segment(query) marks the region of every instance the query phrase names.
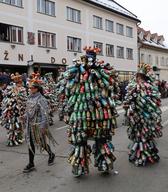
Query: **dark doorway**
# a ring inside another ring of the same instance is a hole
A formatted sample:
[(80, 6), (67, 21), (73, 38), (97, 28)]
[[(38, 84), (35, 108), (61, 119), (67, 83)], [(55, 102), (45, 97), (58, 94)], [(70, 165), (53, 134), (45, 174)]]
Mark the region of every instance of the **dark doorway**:
[(0, 65), (0, 71), (4, 72), (11, 73), (19, 72), (20, 74), (27, 73), (27, 66), (21, 66), (9, 65), (3, 64), (5, 65)]
[(57, 80), (59, 74), (58, 69), (59, 68), (41, 68), (41, 75), (43, 76), (47, 73), (52, 73), (53, 75), (54, 80)]

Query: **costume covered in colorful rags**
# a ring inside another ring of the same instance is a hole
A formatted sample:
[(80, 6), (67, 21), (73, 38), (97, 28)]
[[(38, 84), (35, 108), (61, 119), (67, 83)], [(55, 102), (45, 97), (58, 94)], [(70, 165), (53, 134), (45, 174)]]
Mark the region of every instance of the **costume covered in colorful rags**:
[(22, 79), (21, 75), (17, 74), (12, 76), (13, 83), (7, 86), (6, 90), (4, 92), (4, 96), (2, 102), (2, 108), (1, 125), (5, 128), (7, 129), (7, 137), (8, 137), (7, 141), (7, 145), (9, 146), (13, 146), (17, 145), (22, 144), (24, 140), (23, 131), (23, 125), (20, 119), (21, 115), (22, 117), (25, 111), (25, 106), (27, 98), (27, 94), (26, 90), (22, 85)]
[(0, 117), (2, 113), (2, 107), (1, 109), (2, 102), (4, 95), (4, 93), (3, 93), (6, 88), (7, 85), (6, 80), (3, 76), (0, 76)]
[(148, 163), (153, 163), (159, 161), (159, 157), (158, 153), (159, 151), (156, 145), (155, 138), (158, 138), (162, 136), (161, 114), (161, 110), (160, 108), (161, 104), (160, 95), (158, 88), (155, 84), (155, 79), (150, 65), (144, 64), (140, 64), (138, 67), (138, 71), (136, 75), (130, 82), (127, 87), (127, 93), (125, 98), (124, 107), (127, 112), (126, 116), (128, 124), (128, 131), (127, 129), (129, 139), (132, 141), (129, 147), (130, 150), (129, 155), (129, 160), (137, 166), (144, 166)]
[(43, 91), (44, 95), (48, 102), (49, 108), (49, 124), (52, 125), (53, 125), (53, 114), (56, 110), (57, 109), (56, 106), (56, 100), (57, 102), (56, 93), (56, 84), (52, 76), (54, 74), (50, 73), (46, 73), (43, 78), (44, 83), (43, 86)]
[[(96, 54), (101, 50), (97, 49), (94, 49), (85, 47), (86, 55), (82, 56), (80, 60), (74, 59), (73, 62), (73, 66), (68, 67), (65, 73), (61, 77), (57, 85), (57, 92), (59, 107), (64, 120), (69, 126), (68, 131), (67, 129), (69, 143), (73, 146), (68, 158), (68, 162), (72, 165), (72, 173), (76, 176), (80, 176), (89, 173), (89, 167), (91, 151), (93, 152), (95, 161), (94, 165), (101, 171), (105, 172), (113, 169), (113, 163), (116, 159), (113, 153), (114, 147), (111, 142), (114, 131), (117, 127), (116, 118), (118, 114), (116, 110), (116, 104), (119, 103), (118, 98), (119, 89), (118, 84), (118, 75), (112, 66), (108, 63), (106, 64), (102, 61), (96, 59)], [(92, 149), (87, 140), (94, 140), (95, 142)]]

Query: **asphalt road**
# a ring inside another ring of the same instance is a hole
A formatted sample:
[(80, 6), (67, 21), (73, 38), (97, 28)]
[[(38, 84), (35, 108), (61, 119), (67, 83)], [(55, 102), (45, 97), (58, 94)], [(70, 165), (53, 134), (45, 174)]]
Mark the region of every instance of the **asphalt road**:
[(27, 174), (23, 174), (22, 171), (28, 160), (27, 148), (26, 144), (16, 147), (9, 147), (5, 146), (6, 137), (5, 139), (6, 131), (1, 128), (0, 137), (0, 192), (80, 192), (145, 192), (168, 192), (168, 181), (167, 177), (168, 173), (168, 99), (164, 99), (162, 102), (162, 109), (163, 113), (162, 116), (164, 128), (163, 131), (163, 137), (158, 140), (158, 146), (160, 150), (160, 155), (161, 159), (159, 163), (145, 167), (136, 167), (128, 161), (128, 151), (127, 147), (129, 143), (126, 132), (126, 127), (122, 125), (123, 121), (123, 110), (119, 108), (118, 128), (116, 134), (113, 138), (113, 142), (115, 146), (115, 154), (117, 158), (114, 169), (118, 171), (118, 174), (112, 173), (108, 175), (103, 175), (96, 170), (92, 164), (90, 167), (90, 174), (86, 176), (77, 179), (72, 177), (70, 165), (67, 162), (67, 157), (70, 146), (67, 144), (66, 133), (66, 127), (64, 123), (58, 121), (58, 115), (55, 116), (55, 124), (52, 128), (52, 132), (60, 145), (53, 149), (57, 155), (54, 166), (48, 167), (47, 164), (48, 157), (47, 154), (41, 154), (37, 151), (35, 162), (37, 170), (34, 172)]

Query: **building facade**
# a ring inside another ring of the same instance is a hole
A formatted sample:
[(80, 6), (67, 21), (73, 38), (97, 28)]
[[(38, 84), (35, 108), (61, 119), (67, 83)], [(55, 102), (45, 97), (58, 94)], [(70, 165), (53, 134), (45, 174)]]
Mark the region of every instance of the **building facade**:
[(149, 31), (144, 30), (144, 29), (139, 27), (138, 30), (138, 37), (139, 55), (139, 62), (142, 63), (146, 63), (151, 65), (152, 66), (156, 66), (158, 69), (158, 71), (156, 71), (156, 74), (159, 79), (162, 80), (168, 81), (168, 47), (165, 45), (164, 40), (165, 42), (164, 36), (160, 35), (159, 35), (156, 33), (153, 34)]
[(60, 71), (64, 70), (66, 65), (71, 65), (74, 57), (79, 57), (83, 51), (83, 47), (88, 46), (93, 46), (101, 48), (101, 52), (99, 58), (114, 65), (114, 67), (121, 73), (122, 78), (126, 78), (134, 72), (136, 71), (138, 60), (137, 37), (137, 24), (139, 21), (136, 16), (120, 5), (113, 1), (107, 0), (35, 0), (0, 0), (0, 64), (2, 69), (7, 68), (11, 70), (26, 71), (28, 67), (30, 71), (39, 70), (43, 73), (44, 72), (51, 71), (57, 73)]

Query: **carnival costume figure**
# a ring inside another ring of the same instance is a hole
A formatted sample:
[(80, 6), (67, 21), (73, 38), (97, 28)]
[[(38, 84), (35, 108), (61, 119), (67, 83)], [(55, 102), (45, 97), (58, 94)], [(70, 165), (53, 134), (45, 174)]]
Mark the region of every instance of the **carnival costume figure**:
[(125, 98), (124, 107), (127, 111), (126, 116), (128, 124), (128, 138), (132, 141), (129, 147), (130, 151), (129, 152), (129, 161), (134, 163), (137, 166), (144, 166), (149, 163), (153, 163), (158, 162), (160, 158), (158, 154), (159, 151), (156, 143), (155, 138), (158, 138), (162, 136), (161, 114), (161, 110), (160, 108), (161, 104), (160, 95), (158, 88), (155, 84), (155, 79), (150, 65), (146, 64), (140, 64), (138, 67), (138, 71), (136, 75), (130, 82), (127, 87), (127, 93)]
[(6, 89), (7, 85), (5, 78), (4, 79), (1, 75), (0, 78), (0, 117), (2, 113), (2, 103), (4, 96), (4, 90)]
[(27, 98), (27, 95), (26, 90), (23, 86), (22, 83), (22, 79), (21, 75), (17, 74), (12, 76), (12, 80), (13, 82), (9, 85), (7, 87), (4, 92), (4, 96), (2, 102), (2, 108), (1, 125), (5, 128), (7, 129), (7, 137), (8, 137), (7, 141), (7, 145), (9, 146), (13, 146), (18, 145), (23, 143), (24, 139), (23, 133), (24, 133), (23, 129), (23, 125), (20, 119), (20, 116), (24, 116), (23, 115), (25, 111), (25, 106)]
[(53, 120), (53, 116), (55, 115), (53, 115), (56, 110), (56, 84), (52, 76), (54, 74), (50, 73), (46, 73), (43, 78), (44, 83), (43, 88), (44, 91), (44, 95), (48, 102), (49, 108), (49, 125), (53, 125), (54, 121)]
[[(84, 50), (86, 51), (86, 55), (82, 56), (80, 60), (74, 59), (73, 62), (73, 66), (70, 66), (60, 79), (57, 85), (57, 93), (61, 112), (64, 120), (69, 126), (68, 131), (67, 129), (69, 143), (73, 146), (68, 158), (68, 162), (72, 165), (72, 172), (76, 178), (89, 173), (90, 156), (93, 151), (95, 163), (93, 164), (102, 172), (107, 172), (113, 169), (113, 163), (116, 159), (113, 153), (114, 147), (111, 142), (114, 131), (117, 127), (116, 118), (118, 114), (116, 110), (116, 104), (119, 103), (118, 98), (119, 89), (117, 80), (118, 76), (115, 70), (109, 63), (105, 64), (103, 61), (96, 59), (96, 55), (100, 50), (97, 48), (86, 47)], [(88, 143), (89, 140), (96, 141), (92, 148)]]

